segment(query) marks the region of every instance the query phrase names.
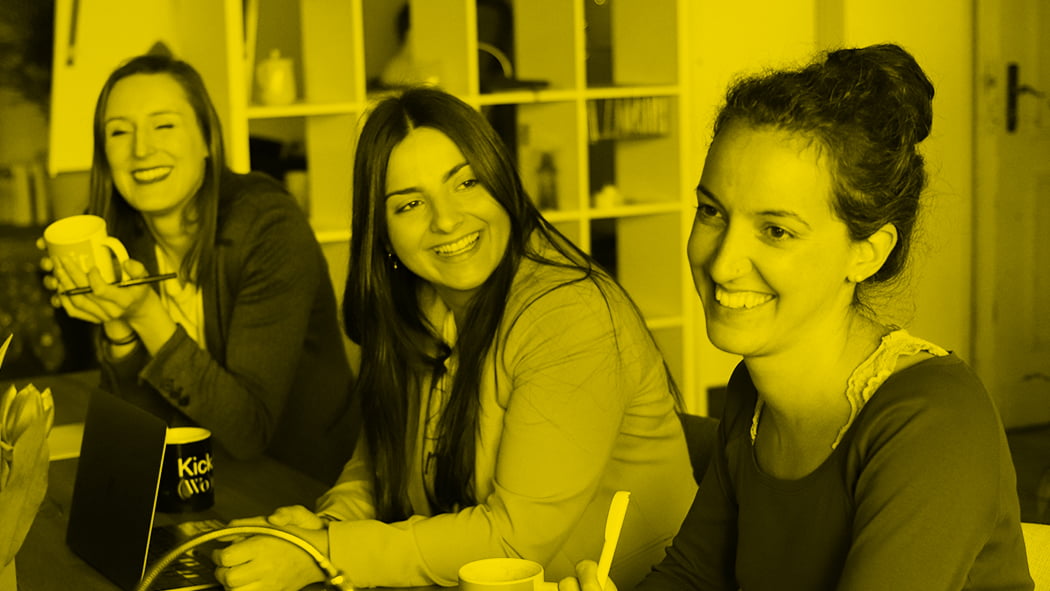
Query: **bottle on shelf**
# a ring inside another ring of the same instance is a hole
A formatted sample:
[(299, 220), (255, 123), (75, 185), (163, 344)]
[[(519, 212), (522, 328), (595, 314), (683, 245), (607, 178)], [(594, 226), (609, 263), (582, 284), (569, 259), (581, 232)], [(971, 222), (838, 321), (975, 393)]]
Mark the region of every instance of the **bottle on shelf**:
[(554, 156), (552, 152), (543, 152), (540, 156), (540, 162), (536, 170), (537, 176), (537, 196), (536, 194), (537, 205), (540, 210), (556, 210), (558, 206), (557, 183), (557, 169), (554, 160)]

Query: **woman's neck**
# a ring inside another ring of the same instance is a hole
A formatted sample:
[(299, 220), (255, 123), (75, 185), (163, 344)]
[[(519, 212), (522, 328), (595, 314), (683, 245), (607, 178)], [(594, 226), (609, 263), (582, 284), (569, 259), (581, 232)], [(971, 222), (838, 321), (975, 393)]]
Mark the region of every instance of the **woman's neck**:
[(175, 268), (180, 268), (183, 260), (192, 247), (194, 239), (194, 227), (187, 227), (180, 213), (175, 215), (155, 216), (144, 216), (147, 227), (157, 244)]
[(812, 333), (789, 350), (774, 355), (745, 359), (753, 382), (767, 410), (775, 414), (780, 425), (787, 428), (810, 426), (824, 422), (835, 423), (843, 413), (849, 414), (845, 395), (848, 379), (856, 368), (875, 351), (886, 330), (881, 324), (854, 314), (833, 331), (822, 331), (819, 335)]

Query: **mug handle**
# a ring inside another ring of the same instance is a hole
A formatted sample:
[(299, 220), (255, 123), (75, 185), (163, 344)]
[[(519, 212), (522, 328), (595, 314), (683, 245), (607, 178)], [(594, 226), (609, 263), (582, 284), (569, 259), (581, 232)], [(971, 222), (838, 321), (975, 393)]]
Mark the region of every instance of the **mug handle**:
[(123, 273), (123, 265), (129, 258), (128, 252), (120, 240), (112, 236), (108, 236), (103, 240), (103, 245), (109, 249), (118, 260), (118, 265), (114, 275), (117, 277), (116, 281), (119, 282), (124, 279)]

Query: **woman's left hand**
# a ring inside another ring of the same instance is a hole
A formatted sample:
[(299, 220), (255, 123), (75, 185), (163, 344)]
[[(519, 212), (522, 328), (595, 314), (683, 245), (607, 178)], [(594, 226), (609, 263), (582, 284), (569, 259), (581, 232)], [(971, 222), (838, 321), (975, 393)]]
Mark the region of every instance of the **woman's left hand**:
[[(323, 581), (325, 577), (321, 569), (307, 553), (290, 542), (270, 536), (253, 535), (214, 552), (213, 559), (217, 566), (216, 577), (227, 590), (262, 591), (297, 591), (312, 583)], [(304, 507), (297, 506), (280, 508), (264, 521), (259, 518), (232, 521), (229, 525), (268, 525), (296, 535), (308, 542), (324, 554), (327, 554), (327, 534), (325, 522)]]
[[(58, 291), (55, 296), (70, 316), (96, 323), (102, 323), (117, 320), (128, 322), (141, 310), (148, 297), (155, 295), (148, 285), (125, 287), (118, 287), (105, 281), (97, 268), (93, 268), (86, 274), (77, 264), (67, 264), (62, 258), (52, 258), (54, 280), (45, 280), (45, 285)], [(148, 275), (148, 271), (143, 264), (135, 260), (128, 260), (124, 265), (123, 270), (126, 279), (144, 277)], [(92, 293), (71, 296), (61, 295), (62, 291), (85, 285), (91, 286)]]

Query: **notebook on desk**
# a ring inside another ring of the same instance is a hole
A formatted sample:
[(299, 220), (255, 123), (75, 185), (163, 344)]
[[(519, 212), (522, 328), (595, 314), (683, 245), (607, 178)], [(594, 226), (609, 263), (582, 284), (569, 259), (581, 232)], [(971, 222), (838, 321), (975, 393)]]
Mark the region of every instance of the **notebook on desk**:
[[(170, 527), (155, 528), (155, 511), (165, 448), (166, 424), (163, 420), (111, 394), (97, 392), (92, 394), (85, 421), (66, 537), (69, 547), (85, 561), (123, 589), (130, 590), (137, 584), (150, 564), (182, 540), (182, 533)], [(160, 590), (176, 590), (207, 589), (220, 587), (213, 575), (214, 566), (205, 551), (180, 557), (150, 588)]]

